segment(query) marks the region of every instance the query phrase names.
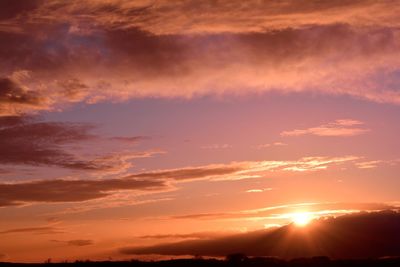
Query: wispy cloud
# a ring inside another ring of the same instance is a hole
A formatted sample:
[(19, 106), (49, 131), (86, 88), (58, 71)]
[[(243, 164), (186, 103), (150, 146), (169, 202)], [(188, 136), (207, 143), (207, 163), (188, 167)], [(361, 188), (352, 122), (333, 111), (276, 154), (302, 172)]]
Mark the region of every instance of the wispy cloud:
[(122, 142), (131, 143), (135, 143), (140, 142), (140, 141), (149, 139), (149, 137), (145, 136), (117, 136), (115, 137), (111, 137), (110, 140), (114, 140)]
[(287, 131), (283, 131), (280, 136), (297, 136), (306, 135), (327, 136), (346, 137), (360, 135), (365, 133), (369, 131), (369, 129), (359, 127), (365, 123), (360, 121), (348, 119), (340, 119), (329, 123), (314, 127), (303, 129), (298, 129)]
[(148, 235), (140, 236), (137, 238), (146, 239), (197, 239), (210, 238), (220, 236), (224, 234), (220, 232), (194, 232), (196, 233), (178, 234), (162, 234)]
[(64, 244), (70, 246), (75, 246), (80, 247), (92, 245), (94, 244), (94, 242), (93, 240), (85, 239), (75, 239), (73, 240), (66, 240), (68, 241), (60, 240), (51, 240), (52, 242)]
[[(143, 151), (131, 151), (127, 152), (120, 149), (116, 152), (103, 151), (101, 154), (92, 152), (91, 148), (87, 148), (87, 152), (85, 156), (73, 149), (71, 145), (78, 145), (82, 146), (88, 143), (104, 142), (106, 139), (92, 133), (95, 126), (89, 123), (57, 122), (41, 121), (34, 117), (16, 116), (0, 116), (0, 160), (0, 164), (11, 165), (49, 166), (84, 171), (94, 171), (113, 172), (126, 169), (131, 166), (130, 161), (137, 158), (143, 158), (150, 157), (164, 152), (159, 150)], [(130, 137), (128, 141), (135, 143), (142, 139), (142, 137)], [(121, 137), (114, 137), (109, 141), (122, 141)], [(86, 155), (93, 153), (92, 157)], [(126, 142), (126, 137), (122, 140)]]
[(282, 142), (275, 142), (271, 143), (261, 144), (256, 147), (258, 149), (263, 149), (272, 147), (277, 146), (287, 146), (287, 144)]
[(107, 180), (42, 180), (38, 181), (8, 184), (0, 184), (0, 207), (3, 206), (17, 205), (25, 203), (45, 202), (49, 203), (72, 202), (80, 202), (94, 199), (103, 198), (110, 195), (115, 191), (128, 190), (155, 190), (166, 187), (165, 181), (155, 180), (123, 179), (109, 179)]
[(379, 160), (376, 160), (372, 161), (360, 162), (356, 163), (356, 166), (361, 169), (369, 169), (378, 167), (379, 164), (383, 162), (384, 161)]
[(324, 203), (315, 203), (312, 202), (308, 203), (300, 203), (279, 205), (255, 209), (227, 212), (205, 213), (178, 215), (170, 217), (168, 219), (183, 219), (206, 220), (242, 220), (255, 219), (259, 220), (284, 219), (291, 218), (291, 215), (299, 210), (306, 210), (311, 214), (315, 215), (315, 217), (332, 216), (340, 215), (362, 211), (371, 211), (391, 209), (398, 209), (397, 205), (381, 203), (342, 203), (338, 202)]
[(42, 226), (38, 227), (34, 227), (20, 228), (16, 228), (0, 231), (0, 234), (24, 234), (28, 233), (39, 234), (54, 234), (65, 233), (65, 230), (62, 228), (54, 226)]
[(215, 150), (222, 149), (229, 149), (233, 147), (232, 145), (226, 144), (212, 144), (210, 145), (204, 145), (200, 147), (203, 149), (217, 149)]
[(244, 192), (249, 193), (261, 193), (266, 191), (270, 191), (274, 189), (272, 188), (257, 188), (255, 189), (249, 189)]
[(15, 183), (0, 183), (0, 206), (9, 206), (40, 202), (50, 203), (71, 202), (79, 202), (93, 200), (108, 197), (118, 197), (124, 199), (118, 193), (122, 191), (169, 191), (174, 184), (182, 182), (188, 182), (194, 180), (208, 180), (212, 181), (257, 178), (261, 175), (270, 172), (302, 172), (323, 170), (338, 165), (355, 161), (360, 158), (353, 156), (347, 156), (343, 157), (308, 157), (302, 158), (296, 161), (260, 161), (234, 162), (227, 164), (213, 164), (197, 167), (190, 167), (138, 173), (117, 178), (90, 180), (86, 179), (74, 180), (59, 179), (51, 180), (40, 180)]

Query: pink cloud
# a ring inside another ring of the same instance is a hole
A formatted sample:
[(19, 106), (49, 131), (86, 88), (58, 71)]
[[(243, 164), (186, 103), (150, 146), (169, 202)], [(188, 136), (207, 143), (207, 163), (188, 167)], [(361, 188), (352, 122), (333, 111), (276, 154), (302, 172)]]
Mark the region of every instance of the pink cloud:
[(281, 136), (297, 136), (306, 135), (327, 136), (346, 137), (359, 135), (364, 134), (369, 131), (369, 129), (357, 127), (359, 125), (363, 125), (364, 123), (360, 121), (347, 119), (337, 120), (333, 122), (314, 127), (303, 129), (298, 129), (281, 132)]

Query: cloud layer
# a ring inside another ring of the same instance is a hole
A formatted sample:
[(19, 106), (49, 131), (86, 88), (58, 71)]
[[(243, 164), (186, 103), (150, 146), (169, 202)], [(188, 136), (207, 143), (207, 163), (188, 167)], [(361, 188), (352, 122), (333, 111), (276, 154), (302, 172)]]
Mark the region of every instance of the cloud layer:
[(237, 162), (226, 164), (214, 164), (197, 167), (192, 167), (137, 173), (117, 178), (90, 180), (86, 179), (72, 180), (55, 179), (51, 180), (41, 180), (13, 183), (0, 183), (0, 206), (9, 206), (40, 202), (52, 203), (67, 202), (79, 202), (102, 198), (118, 193), (120, 191), (145, 190), (169, 190), (171, 184), (196, 180), (233, 180), (253, 178), (258, 178), (269, 172), (302, 172), (323, 170), (334, 166), (348, 163), (352, 163), (359, 158), (352, 156), (346, 156), (344, 157), (312, 157), (302, 158), (296, 161), (259, 161)]
[[(83, 101), (87, 103), (102, 101), (149, 97), (190, 97), (227, 94), (233, 95), (275, 91), (284, 93), (297, 92), (313, 92), (335, 95), (341, 94), (381, 102), (400, 103), (399, 84), (399, 58), (400, 42), (398, 28), (398, 1), (330, 1), (326, 3), (318, 1), (249, 2), (231, 1), (199, 3), (195, 1), (134, 1), (88, 1), (31, 1), (2, 2), (8, 11), (0, 17), (0, 38), (5, 41), (0, 46), (0, 68), (2, 75), (0, 85), (0, 113), (5, 114), (14, 114), (61, 107), (67, 103)], [(193, 16), (194, 12), (203, 16)]]

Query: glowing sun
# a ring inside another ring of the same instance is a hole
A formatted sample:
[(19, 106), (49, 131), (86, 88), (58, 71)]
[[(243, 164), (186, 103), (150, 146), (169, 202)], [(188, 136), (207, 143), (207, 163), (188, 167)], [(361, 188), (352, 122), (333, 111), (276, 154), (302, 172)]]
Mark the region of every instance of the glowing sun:
[(307, 225), (313, 218), (310, 214), (306, 213), (296, 213), (292, 215), (292, 220), (295, 225), (300, 226), (302, 227)]

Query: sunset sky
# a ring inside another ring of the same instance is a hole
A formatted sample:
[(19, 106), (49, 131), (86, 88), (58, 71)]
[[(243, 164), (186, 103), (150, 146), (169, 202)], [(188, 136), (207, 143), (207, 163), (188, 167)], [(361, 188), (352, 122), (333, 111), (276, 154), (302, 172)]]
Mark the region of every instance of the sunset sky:
[[(400, 203), (400, 0), (336, 0), (325, 1), (309, 0), (262, 1), (258, 0), (185, 1), (171, 0), (0, 0), (0, 261), (42, 262), (48, 258), (59, 260), (94, 259), (127, 259), (137, 257), (158, 259), (157, 250), (137, 253), (136, 249), (189, 240), (207, 240), (284, 226), (296, 220), (295, 214), (304, 213), (311, 219), (366, 211), (397, 210)], [(190, 254), (176, 252), (175, 257)]]

